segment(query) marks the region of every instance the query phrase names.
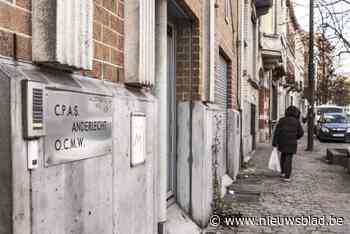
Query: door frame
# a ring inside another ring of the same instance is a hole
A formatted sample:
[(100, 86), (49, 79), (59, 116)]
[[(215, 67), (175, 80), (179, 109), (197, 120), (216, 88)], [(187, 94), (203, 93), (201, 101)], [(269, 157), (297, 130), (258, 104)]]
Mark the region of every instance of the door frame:
[(253, 103), (251, 103), (251, 128), (252, 144), (252, 151), (256, 150), (257, 143), (256, 138), (257, 134), (256, 133), (257, 111), (257, 105)]
[[(169, 133), (168, 151), (167, 160), (171, 159), (170, 165), (168, 161), (167, 166), (171, 171), (170, 173), (167, 173), (167, 177), (170, 174), (172, 183), (170, 190), (168, 190), (168, 183), (167, 186), (167, 196), (168, 206), (172, 204), (176, 201), (177, 179), (177, 112), (176, 89), (176, 32), (175, 25), (169, 21), (167, 24), (168, 35), (167, 33), (167, 39), (169, 40), (169, 34), (171, 34), (172, 42), (171, 41), (172, 51), (172, 57), (171, 61), (168, 60), (169, 56), (167, 54), (168, 66), (169, 69), (169, 63), (173, 63), (173, 67), (172, 71), (168, 71), (168, 103), (169, 103), (167, 112), (168, 120)], [(170, 178), (167, 178), (167, 183), (169, 182)], [(167, 46), (170, 46), (168, 41)], [(167, 51), (169, 53), (169, 47)]]

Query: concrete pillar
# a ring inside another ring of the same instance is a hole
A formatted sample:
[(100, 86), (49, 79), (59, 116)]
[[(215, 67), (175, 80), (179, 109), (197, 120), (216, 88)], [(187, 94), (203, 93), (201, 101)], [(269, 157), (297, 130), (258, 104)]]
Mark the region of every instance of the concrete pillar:
[(12, 227), (13, 223), (12, 218), (13, 214), (12, 213), (13, 201), (12, 194), (13, 190), (12, 185), (12, 177), (11, 148), (11, 124), (10, 95), (10, 79), (0, 74), (0, 107), (2, 119), (0, 123), (0, 157), (1, 161), (0, 168), (1, 172), (0, 183), (2, 187), (0, 191), (1, 202), (0, 209), (0, 233), (12, 233)]
[(203, 43), (202, 47), (203, 51), (202, 61), (203, 65), (203, 75), (204, 95), (204, 99), (207, 101), (211, 101), (210, 98), (210, 92), (211, 86), (210, 81), (211, 83), (210, 69), (212, 69), (210, 65), (210, 54), (211, 50), (210, 45), (210, 37), (211, 33), (210, 28), (211, 24), (210, 23), (211, 18), (210, 17), (211, 5), (210, 1), (204, 1), (203, 14), (204, 15), (203, 20), (202, 27)]
[[(158, 221), (160, 224), (165, 223), (166, 219), (167, 203), (167, 165), (168, 143), (169, 127), (167, 121), (168, 90), (169, 84), (167, 78), (167, 0), (157, 0), (156, 3), (156, 59), (156, 87), (155, 92), (159, 101), (158, 122), (158, 131), (159, 136), (158, 145), (158, 189), (157, 193), (158, 197)], [(162, 224), (158, 226), (161, 228)]]

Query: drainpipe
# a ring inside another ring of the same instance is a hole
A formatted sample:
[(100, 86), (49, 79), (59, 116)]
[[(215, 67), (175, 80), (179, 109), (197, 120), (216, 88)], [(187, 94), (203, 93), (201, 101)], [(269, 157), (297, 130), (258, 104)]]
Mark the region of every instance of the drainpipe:
[[(241, 166), (243, 161), (243, 156), (242, 129), (242, 116), (241, 95), (241, 72), (242, 54), (242, 46), (243, 42), (242, 37), (242, 33), (240, 34), (238, 33), (243, 31), (242, 29), (240, 9), (241, 5), (241, 1), (237, 1), (236, 13), (237, 19), (237, 24), (236, 37), (236, 45), (234, 45), (236, 48), (237, 59), (236, 62), (237, 85), (236, 89), (237, 97), (237, 107), (240, 114), (240, 127), (241, 125), (240, 132), (240, 150), (239, 152), (240, 162)], [(234, 19), (233, 15), (233, 11), (231, 9), (231, 16), (232, 20)], [(232, 22), (232, 27), (234, 32), (234, 26)]]
[(243, 75), (244, 45), (244, 20), (245, 14), (244, 16), (245, 10), (244, 12), (245, 6), (245, 0), (239, 0), (237, 4), (241, 4), (237, 7), (238, 22), (238, 26), (239, 28), (238, 32), (240, 32), (239, 37), (238, 35), (239, 42), (237, 46), (237, 51), (239, 54), (237, 62), (238, 63), (237, 70), (238, 80), (237, 91), (238, 89), (237, 98), (239, 107), (240, 117), (240, 163), (242, 167), (244, 159), (243, 144), (243, 114), (242, 99), (243, 101), (242, 94), (242, 83)]
[(158, 99), (158, 138), (158, 158), (157, 162), (158, 166), (157, 176), (154, 182), (158, 184), (157, 194), (158, 202), (157, 206), (158, 220), (158, 233), (160, 234), (165, 233), (165, 224), (167, 217), (167, 165), (168, 143), (168, 137), (169, 131), (167, 123), (167, 110), (168, 90), (167, 67), (167, 0), (157, 0), (156, 3), (156, 54), (156, 60), (155, 73), (157, 82), (155, 92)]
[(215, 10), (216, 0), (210, 0), (210, 13), (209, 15), (210, 19), (209, 24), (210, 22), (209, 34), (210, 32), (210, 39), (209, 44), (210, 42), (209, 55), (209, 102), (213, 103), (214, 101), (215, 78)]
[(193, 135), (193, 115), (194, 103), (193, 99), (192, 80), (193, 76), (192, 71), (193, 64), (192, 57), (193, 50), (192, 52), (192, 46), (193, 26), (193, 21), (190, 21), (190, 44), (189, 42), (190, 47), (189, 49), (190, 53), (189, 57), (190, 65), (190, 98), (189, 125), (189, 154), (190, 152), (189, 159), (189, 209), (189, 213), (190, 217), (193, 217), (193, 210), (192, 203), (193, 205), (192, 198), (192, 193), (193, 167), (193, 145), (192, 147), (193, 141), (192, 137)]

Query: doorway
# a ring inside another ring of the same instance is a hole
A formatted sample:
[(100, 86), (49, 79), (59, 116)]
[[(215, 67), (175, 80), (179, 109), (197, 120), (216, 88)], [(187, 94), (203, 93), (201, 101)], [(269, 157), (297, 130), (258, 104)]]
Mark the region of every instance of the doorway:
[(254, 151), (256, 148), (256, 106), (255, 104), (251, 104), (251, 128), (252, 144), (252, 150)]
[(224, 167), (226, 173), (228, 172), (227, 161), (228, 154), (227, 153), (227, 121), (228, 99), (228, 62), (220, 53), (219, 57), (217, 78), (215, 80), (215, 103), (219, 105), (224, 111), (223, 112), (223, 125), (222, 123), (223, 131), (223, 169)]
[(168, 200), (171, 199), (175, 200), (176, 188), (176, 158), (177, 146), (176, 141), (177, 111), (176, 104), (177, 106), (176, 97), (176, 75), (175, 48), (176, 50), (175, 41), (175, 30), (174, 25), (168, 24), (167, 33), (167, 50), (168, 72), (167, 76), (168, 80), (168, 98), (167, 102), (168, 104), (167, 117), (169, 129), (168, 134), (168, 139), (167, 168), (167, 194)]

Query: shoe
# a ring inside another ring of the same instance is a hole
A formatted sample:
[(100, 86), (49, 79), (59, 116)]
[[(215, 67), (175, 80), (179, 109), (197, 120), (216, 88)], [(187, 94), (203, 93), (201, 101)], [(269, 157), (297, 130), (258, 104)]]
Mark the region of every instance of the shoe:
[(282, 178), (285, 178), (285, 173), (283, 173), (279, 176)]
[(292, 180), (289, 178), (283, 178), (282, 181), (286, 182), (290, 182)]

